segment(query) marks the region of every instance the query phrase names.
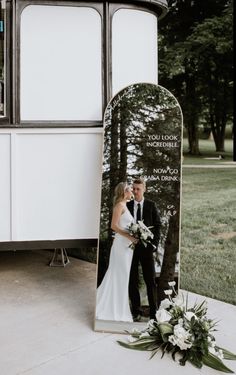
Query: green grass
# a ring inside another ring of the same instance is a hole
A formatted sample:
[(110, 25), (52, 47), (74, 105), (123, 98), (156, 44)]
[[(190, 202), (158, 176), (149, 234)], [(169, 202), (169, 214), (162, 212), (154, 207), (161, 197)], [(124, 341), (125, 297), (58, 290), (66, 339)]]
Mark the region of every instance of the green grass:
[(210, 297), (230, 303), (236, 304), (236, 237), (231, 238), (227, 238), (228, 234), (232, 232), (236, 232), (236, 173), (235, 168), (223, 169), (183, 168), (182, 223), (182, 235), (180, 281), (181, 288)]
[(215, 151), (215, 144), (213, 140), (208, 140), (200, 139), (199, 142), (199, 147), (201, 155), (199, 156), (192, 156), (188, 154), (188, 142), (186, 138), (184, 138), (183, 142), (184, 164), (184, 165), (189, 164), (222, 164), (225, 162), (232, 161), (233, 155), (233, 141), (230, 139), (226, 139), (225, 142), (225, 152), (220, 154), (224, 156), (224, 159), (217, 159), (219, 160), (212, 159), (210, 160), (205, 158), (218, 158), (219, 154), (219, 153)]

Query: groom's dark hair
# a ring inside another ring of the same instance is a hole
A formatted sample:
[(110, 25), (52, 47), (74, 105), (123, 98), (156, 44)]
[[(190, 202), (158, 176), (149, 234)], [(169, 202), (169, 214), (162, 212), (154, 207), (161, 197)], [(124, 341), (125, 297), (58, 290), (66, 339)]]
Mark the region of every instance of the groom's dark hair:
[(133, 184), (141, 184), (145, 187), (143, 188), (146, 188), (146, 184), (145, 180), (141, 177), (138, 177), (133, 180)]

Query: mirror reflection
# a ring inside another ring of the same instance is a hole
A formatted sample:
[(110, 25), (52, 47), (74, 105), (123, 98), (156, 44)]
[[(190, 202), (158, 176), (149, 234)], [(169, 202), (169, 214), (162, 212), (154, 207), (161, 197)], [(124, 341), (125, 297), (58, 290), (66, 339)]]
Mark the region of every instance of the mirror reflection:
[(176, 99), (169, 91), (160, 86), (142, 83), (129, 86), (118, 93), (111, 101), (106, 110), (104, 118), (104, 147), (101, 212), (97, 282), (95, 330), (122, 332), (147, 323), (151, 319), (156, 319), (156, 312), (161, 301), (166, 298), (165, 290), (169, 288), (168, 282), (175, 281), (178, 289), (179, 263), (181, 170), (182, 124), (182, 112)]

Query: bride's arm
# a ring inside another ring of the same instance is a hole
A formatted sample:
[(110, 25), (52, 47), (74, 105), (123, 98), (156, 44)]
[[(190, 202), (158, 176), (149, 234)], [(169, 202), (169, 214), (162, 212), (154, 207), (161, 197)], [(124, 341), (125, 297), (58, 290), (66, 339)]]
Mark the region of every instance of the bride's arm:
[(126, 231), (123, 229), (118, 225), (120, 217), (124, 210), (123, 206), (119, 203), (114, 207), (113, 212), (111, 224), (111, 229), (117, 233), (118, 233), (121, 235), (122, 235), (131, 241), (135, 243), (137, 243), (137, 239), (136, 239), (129, 234), (128, 231)]

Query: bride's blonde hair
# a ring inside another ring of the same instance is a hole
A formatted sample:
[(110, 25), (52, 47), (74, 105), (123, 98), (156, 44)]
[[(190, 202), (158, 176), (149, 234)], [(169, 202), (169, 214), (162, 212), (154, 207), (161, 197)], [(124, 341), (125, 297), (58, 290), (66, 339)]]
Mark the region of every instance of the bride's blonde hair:
[(124, 199), (126, 189), (128, 188), (128, 184), (125, 182), (120, 182), (115, 188), (113, 202), (113, 206), (114, 206), (118, 203)]

